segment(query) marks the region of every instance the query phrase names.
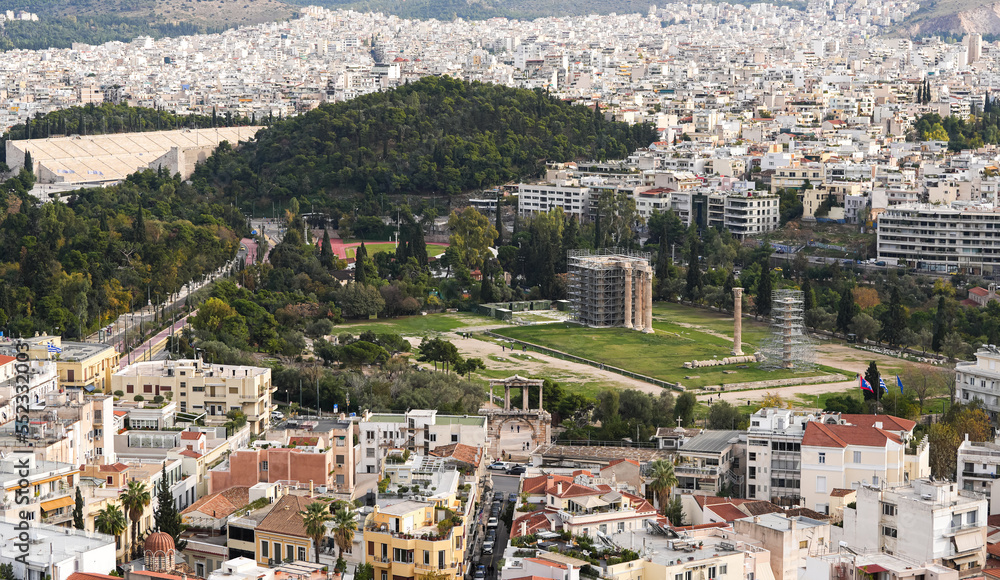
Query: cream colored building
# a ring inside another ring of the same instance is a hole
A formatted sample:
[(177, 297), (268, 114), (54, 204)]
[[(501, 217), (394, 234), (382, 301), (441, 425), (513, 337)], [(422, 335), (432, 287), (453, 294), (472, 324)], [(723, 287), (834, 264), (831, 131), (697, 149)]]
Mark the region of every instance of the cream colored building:
[(58, 382), (61, 389), (81, 389), (88, 392), (96, 391), (108, 394), (111, 392), (111, 376), (119, 370), (119, 355), (112, 345), (97, 343), (63, 341), (59, 336), (45, 335), (24, 340), (29, 345), (28, 356), (33, 360), (55, 360), (58, 368)]
[(770, 558), (770, 565), (774, 578), (781, 580), (795, 580), (802, 579), (807, 555), (827, 552), (831, 541), (831, 527), (830, 523), (799, 516), (791, 517), (776, 513), (769, 513), (764, 515), (735, 520), (733, 526), (736, 532), (752, 538), (768, 551)]
[(270, 423), (270, 414), (272, 410), (271, 396), (275, 389), (271, 383), (271, 369), (249, 366), (210, 364), (198, 359), (184, 359), (173, 361), (152, 361), (135, 363), (111, 376), (112, 391), (123, 391), (125, 398), (132, 399), (140, 394), (145, 400), (160, 395), (177, 402), (179, 415), (204, 416), (206, 425), (221, 425), (228, 421), (227, 412), (238, 409), (244, 413), (253, 434), (258, 435), (264, 432)]
[(899, 485), (907, 480), (905, 473), (906, 460), (904, 443), (899, 436), (879, 427), (862, 425), (830, 424), (815, 421), (807, 423), (801, 446), (801, 494), (804, 507), (826, 514), (830, 513), (830, 493), (835, 489), (850, 489), (862, 484), (880, 485), (884, 483), (891, 485)]

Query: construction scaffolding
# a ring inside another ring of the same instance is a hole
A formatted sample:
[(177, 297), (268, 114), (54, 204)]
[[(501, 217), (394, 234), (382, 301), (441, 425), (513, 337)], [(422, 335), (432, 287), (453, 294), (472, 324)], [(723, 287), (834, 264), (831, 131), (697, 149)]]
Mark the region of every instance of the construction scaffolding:
[(799, 290), (777, 290), (772, 293), (771, 324), (771, 334), (763, 342), (759, 350), (762, 360), (761, 367), (769, 370), (782, 369), (808, 370), (814, 366), (813, 355), (814, 351), (812, 342), (805, 333), (803, 321), (803, 313), (804, 293)]
[(620, 327), (631, 328), (649, 333), (653, 332), (652, 325), (652, 272), (649, 253), (610, 248), (592, 252), (585, 250), (572, 250), (567, 253), (567, 268), (569, 276), (568, 292), (576, 321), (584, 325), (597, 328)]

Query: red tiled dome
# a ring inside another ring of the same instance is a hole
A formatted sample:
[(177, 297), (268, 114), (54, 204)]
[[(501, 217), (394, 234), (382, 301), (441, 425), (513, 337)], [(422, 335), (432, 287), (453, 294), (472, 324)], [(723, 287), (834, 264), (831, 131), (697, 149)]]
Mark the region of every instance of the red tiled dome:
[(145, 541), (144, 546), (144, 551), (156, 553), (158, 552), (167, 553), (175, 551), (175, 545), (171, 536), (165, 532), (159, 531), (148, 536)]

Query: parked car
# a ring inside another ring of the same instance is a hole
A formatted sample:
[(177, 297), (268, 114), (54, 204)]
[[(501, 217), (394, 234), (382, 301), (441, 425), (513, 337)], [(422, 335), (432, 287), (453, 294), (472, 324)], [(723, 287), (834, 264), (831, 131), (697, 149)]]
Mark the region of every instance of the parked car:
[(284, 414), (281, 412), (276, 410), (271, 412), (271, 419), (277, 421), (284, 419)]
[(520, 465), (516, 465), (505, 472), (509, 475), (520, 475), (526, 473), (526, 468)]
[(496, 517), (490, 517), (488, 520), (487, 527), (490, 528), (496, 528), (498, 524), (498, 518)]
[(518, 498), (517, 494), (513, 492), (511, 492), (508, 496), (508, 501), (515, 503), (517, 502)]
[(482, 554), (492, 554), (494, 547), (494, 541), (488, 540), (483, 543)]
[(489, 465), (488, 469), (492, 470), (501, 471), (505, 471), (515, 464), (514, 463), (501, 461), (497, 461)]
[(473, 580), (484, 580), (486, 575), (486, 571), (485, 566), (479, 565), (476, 569), (473, 576)]

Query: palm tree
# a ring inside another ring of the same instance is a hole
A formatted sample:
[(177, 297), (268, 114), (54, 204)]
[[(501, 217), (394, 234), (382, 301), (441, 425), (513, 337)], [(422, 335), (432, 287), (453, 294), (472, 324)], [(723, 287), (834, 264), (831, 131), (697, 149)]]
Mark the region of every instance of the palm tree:
[(338, 560), (342, 557), (344, 551), (352, 545), (355, 533), (358, 527), (354, 511), (350, 508), (349, 504), (344, 504), (337, 508), (333, 516), (333, 525), (334, 539), (339, 549)]
[(314, 502), (306, 505), (306, 511), (300, 511), (299, 514), (303, 519), (307, 535), (311, 537), (315, 546), (315, 551), (316, 563), (319, 563), (320, 545), (326, 531), (325, 523), (331, 520), (328, 504), (321, 502)]
[(151, 495), (143, 482), (133, 480), (129, 482), (127, 488), (120, 498), (123, 507), (126, 512), (131, 523), (132, 549), (132, 555), (135, 556), (138, 532), (139, 521), (143, 514), (146, 507), (150, 505), (151, 499)]
[(673, 465), (670, 461), (660, 459), (652, 462), (651, 466), (650, 473), (647, 479), (647, 488), (657, 494), (657, 501), (661, 510), (666, 509), (672, 488), (678, 484)]
[(120, 536), (126, 529), (128, 524), (124, 514), (120, 507), (112, 504), (98, 511), (95, 517), (95, 527), (98, 532), (110, 535), (116, 538), (116, 549), (120, 544)]

